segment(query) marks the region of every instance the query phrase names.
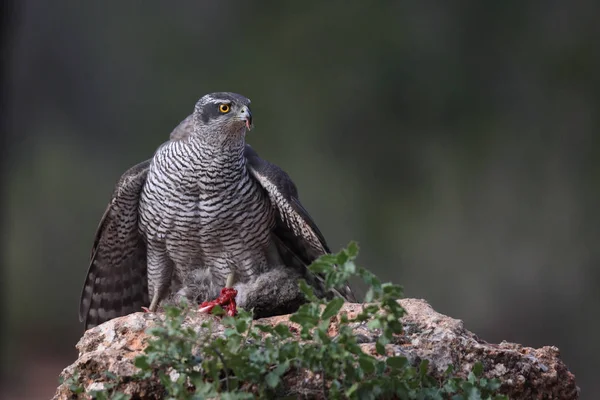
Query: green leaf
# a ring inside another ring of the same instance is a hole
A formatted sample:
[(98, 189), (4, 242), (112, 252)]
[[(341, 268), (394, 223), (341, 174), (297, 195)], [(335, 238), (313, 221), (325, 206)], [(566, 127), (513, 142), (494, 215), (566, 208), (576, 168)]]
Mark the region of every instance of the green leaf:
[(230, 336), (238, 335), (238, 333), (236, 329), (228, 328), (227, 327), (224, 331), (224, 335), (227, 337), (232, 337)]
[(236, 322), (236, 329), (238, 333), (244, 333), (248, 328), (248, 324), (246, 320), (242, 319), (238, 319)]
[(449, 379), (445, 384), (443, 388), (446, 393), (451, 394), (455, 393), (459, 390), (459, 386), (457, 380), (458, 379)]
[(83, 393), (84, 391), (84, 387), (81, 385), (73, 383), (74, 384), (69, 385), (69, 389), (72, 393), (77, 394)]
[(339, 297), (336, 297), (328, 303), (323, 312), (321, 316), (321, 318), (325, 320), (330, 318), (336, 315), (344, 304), (344, 299)]
[(347, 398), (351, 398), (354, 393), (358, 391), (359, 385), (358, 383), (354, 383), (350, 388), (346, 390), (345, 395)]
[(146, 333), (151, 336), (161, 336), (165, 334), (166, 334), (166, 330), (164, 327), (158, 326), (156, 327), (151, 327), (146, 330)]
[(388, 329), (384, 329), (383, 334), (379, 336), (378, 341), (379, 342), (384, 346), (390, 343), (390, 337), (391, 337), (390, 333)]
[(317, 260), (311, 264), (309, 268), (311, 272), (312, 272), (316, 274), (323, 274), (325, 273), (333, 267), (328, 263), (323, 262), (319, 260)]
[(367, 291), (364, 297), (364, 303), (369, 303), (373, 301), (374, 299), (374, 291), (372, 287), (370, 287)]
[(105, 371), (104, 373), (105, 377), (109, 380), (117, 380), (117, 376), (113, 373), (109, 371)]
[(355, 274), (356, 270), (356, 266), (354, 262), (352, 261), (348, 261), (343, 264), (342, 269), (346, 274), (347, 275), (351, 275)]
[(151, 368), (149, 363), (148, 362), (148, 357), (144, 355), (140, 355), (142, 356), (137, 356), (134, 361), (134, 365), (139, 368), (143, 371), (149, 370)]
[(477, 380), (477, 378), (473, 372), (474, 371), (470, 371), (468, 375), (467, 379), (469, 383), (474, 384)]
[(397, 369), (401, 369), (408, 365), (408, 359), (404, 357), (397, 356), (393, 357), (388, 357), (386, 361), (386, 363), (390, 368)]
[(321, 256), (312, 264), (320, 264), (325, 266), (332, 267), (336, 264), (337, 260), (337, 255), (335, 254), (325, 254)]
[(346, 263), (350, 258), (346, 250), (347, 249), (343, 249), (338, 253), (336, 255), (336, 259), (335, 264), (340, 265), (342, 265)]
[(487, 386), (489, 390), (495, 391), (496, 390), (500, 388), (501, 384), (500, 380), (496, 378), (494, 378), (489, 381)]
[(424, 387), (420, 392), (421, 398), (427, 399), (430, 400), (444, 400), (440, 392), (437, 388), (431, 387)]
[(483, 364), (480, 362), (476, 362), (473, 366), (472, 371), (475, 376), (479, 378), (480, 377), (482, 376), (484, 368), (483, 369)]
[(382, 325), (381, 326), (381, 321), (378, 319), (373, 319), (367, 323), (367, 327), (370, 329), (380, 329)]
[(395, 320), (393, 320), (388, 322), (389, 326), (391, 330), (394, 334), (401, 334), (403, 330), (403, 326), (402, 325), (399, 321)]
[(297, 323), (303, 327), (304, 328), (308, 327), (309, 328), (314, 327), (318, 321), (318, 318), (316, 318), (310, 315), (304, 314), (294, 314), (290, 317), (290, 321)]
[(178, 307), (172, 306), (166, 306), (164, 307), (165, 311), (165, 314), (167, 317), (172, 319), (180, 316), (181, 314), (182, 316), (183, 309)]
[(359, 268), (358, 273), (358, 274), (363, 280), (367, 285), (372, 286), (375, 292), (378, 293), (381, 289), (381, 283), (380, 281), (374, 274), (367, 270), (363, 268)]
[(272, 373), (276, 374), (277, 376), (281, 376), (285, 374), (289, 368), (290, 362), (291, 361), (287, 360), (286, 361), (278, 365), (273, 369)]
[(377, 361), (376, 359), (365, 354), (366, 355), (361, 355), (358, 360), (361, 368), (364, 372), (364, 373), (369, 374), (373, 373), (375, 370), (375, 365)]
[(399, 287), (400, 286), (394, 285), (394, 284), (390, 282), (386, 282), (381, 285), (382, 291), (383, 289), (384, 294), (390, 294), (396, 292)]
[(237, 319), (231, 316), (225, 316), (221, 319), (221, 323), (226, 326), (231, 326), (229, 327), (235, 326), (236, 322)]
[(467, 395), (467, 400), (481, 400), (481, 394), (478, 388), (474, 387), (470, 387), (465, 391), (466, 397)]
[[(239, 392), (221, 392), (218, 397), (222, 400), (248, 400), (253, 399), (255, 398), (253, 394), (249, 393)], [(208, 397), (212, 398), (217, 396), (216, 392), (215, 391), (215, 395), (207, 396)], [(194, 399), (196, 399), (195, 396)]]
[(239, 352), (240, 348), (243, 338), (240, 334), (236, 334), (227, 338), (226, 342), (226, 346), (232, 354), (236, 354)]
[(220, 316), (225, 314), (225, 312), (221, 306), (219, 305), (215, 305), (211, 312), (212, 315)]
[(379, 341), (377, 341), (376, 344), (376, 349), (377, 353), (381, 355), (385, 355), (386, 354), (385, 350), (385, 346)]
[(357, 242), (353, 241), (351, 241), (348, 245), (346, 249), (347, 252), (350, 258), (356, 258), (359, 252), (359, 246)]
[(280, 381), (280, 377), (276, 374), (272, 372), (270, 372), (266, 375), (265, 380), (265, 381), (269, 387), (274, 388), (278, 386)]
[(279, 324), (274, 327), (274, 331), (281, 337), (283, 338), (287, 338), (292, 336), (289, 326), (283, 324)]
[(304, 294), (308, 301), (317, 301), (317, 297), (315, 296), (313, 288), (307, 284), (305, 280), (301, 279), (300, 281), (299, 279), (299, 287), (302, 293)]
[(428, 371), (429, 361), (430, 360), (425, 359), (423, 360), (422, 360), (419, 366), (419, 372), (421, 377), (427, 376), (426, 375)]
[(258, 324), (254, 326), (262, 332), (267, 333), (271, 333), (273, 332), (273, 328), (272, 327), (267, 325)]

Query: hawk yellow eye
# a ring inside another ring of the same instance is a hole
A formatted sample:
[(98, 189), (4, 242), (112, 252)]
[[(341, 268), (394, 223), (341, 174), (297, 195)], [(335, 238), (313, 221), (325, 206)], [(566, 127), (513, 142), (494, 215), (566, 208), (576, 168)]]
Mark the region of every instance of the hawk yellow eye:
[(219, 111), (222, 113), (228, 113), (230, 110), (230, 106), (227, 104), (221, 104), (219, 107)]

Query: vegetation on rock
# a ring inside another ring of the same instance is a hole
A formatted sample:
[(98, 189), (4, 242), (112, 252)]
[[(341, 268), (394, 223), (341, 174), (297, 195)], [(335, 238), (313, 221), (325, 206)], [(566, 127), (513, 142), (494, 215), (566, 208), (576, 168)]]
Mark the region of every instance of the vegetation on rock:
[[(285, 375), (297, 374), (300, 379), (320, 380), (319, 391), (313, 396), (334, 399), (365, 399), (388, 398), (411, 399), (507, 399), (498, 393), (500, 381), (482, 377), (483, 367), (479, 362), (475, 364), (467, 379), (454, 376), (452, 367), (448, 368), (442, 379), (430, 375), (428, 360), (412, 363), (405, 357), (387, 353), (386, 348), (402, 331), (401, 317), (406, 313), (397, 301), (402, 295), (402, 287), (389, 283), (381, 283), (377, 277), (367, 270), (354, 264), (359, 248), (354, 242), (336, 254), (325, 255), (310, 266), (312, 272), (322, 274), (327, 288), (334, 289), (353, 277), (360, 277), (369, 286), (362, 312), (352, 319), (340, 311), (344, 302), (342, 298), (320, 299), (315, 296), (311, 287), (301, 280), (300, 287), (308, 300), (289, 318), (294, 324), (263, 325), (253, 320), (251, 312), (242, 310), (236, 317), (223, 317), (221, 323), (225, 328), (224, 335), (212, 340), (213, 321), (205, 321), (200, 330), (185, 324), (187, 314), (194, 311), (186, 306), (165, 308), (166, 317), (158, 326), (150, 329), (151, 339), (143, 354), (135, 359), (135, 364), (140, 370), (135, 379), (159, 381), (164, 389), (164, 397), (168, 399), (197, 399), (212, 398), (229, 399), (278, 398), (286, 396)], [(117, 390), (121, 378), (111, 374), (103, 389), (87, 393), (94, 398), (121, 400), (131, 398)], [(376, 355), (364, 353), (354, 329), (359, 324), (367, 324), (368, 329), (377, 332)], [(72, 393), (77, 395), (83, 391), (75, 375), (69, 383)], [(329, 331), (331, 318), (339, 318), (339, 328), (334, 332)], [(223, 315), (223, 310), (217, 307), (212, 313)]]

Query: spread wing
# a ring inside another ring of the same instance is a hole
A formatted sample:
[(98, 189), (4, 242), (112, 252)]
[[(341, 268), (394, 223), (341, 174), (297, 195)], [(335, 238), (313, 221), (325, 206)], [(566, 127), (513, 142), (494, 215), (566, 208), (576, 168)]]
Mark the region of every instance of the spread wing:
[(98, 226), (92, 251), (90, 265), (81, 295), (79, 314), (80, 321), (84, 321), (85, 329), (95, 326), (105, 321), (137, 311), (149, 304), (146, 271), (146, 245), (138, 229), (138, 206), (140, 195), (147, 176), (150, 159), (131, 168), (123, 174), (116, 186), (111, 200)]
[[(275, 165), (261, 159), (258, 155), (250, 146), (246, 144), (245, 153), (248, 167), (251, 174), (263, 187), (267, 192), (277, 211), (276, 224), (274, 231), (274, 238), (280, 254), (285, 264), (299, 269), (309, 282), (319, 284), (321, 277), (312, 275), (307, 268), (315, 259), (322, 255), (330, 252), (325, 240), (315, 223), (300, 202), (295, 184), (285, 172)], [(348, 301), (356, 302), (356, 298), (348, 285), (338, 289), (335, 294), (344, 298)]]

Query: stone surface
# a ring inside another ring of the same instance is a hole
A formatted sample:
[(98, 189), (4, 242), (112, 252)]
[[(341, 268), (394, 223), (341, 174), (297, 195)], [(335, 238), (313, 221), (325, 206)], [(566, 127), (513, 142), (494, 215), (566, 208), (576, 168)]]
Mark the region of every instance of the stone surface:
[[(513, 399), (577, 399), (579, 395), (574, 376), (560, 359), (557, 347), (547, 346), (536, 349), (512, 343), (489, 344), (464, 328), (462, 321), (437, 313), (424, 300), (404, 299), (399, 302), (408, 311), (403, 321), (405, 332), (386, 347), (387, 355), (403, 355), (413, 362), (429, 359), (433, 374), (442, 374), (450, 364), (454, 365), (457, 375), (466, 376), (475, 362), (481, 361), (484, 367), (484, 375), (489, 378), (499, 378), (502, 383), (501, 391)], [(137, 371), (132, 362), (136, 356), (142, 353), (148, 338), (144, 331), (155, 324), (162, 315), (142, 312), (112, 320), (86, 332), (77, 345), (79, 357), (74, 363), (63, 370), (61, 376), (65, 381), (77, 374), (86, 391), (102, 389), (105, 377), (101, 372), (108, 371), (125, 379), (118, 389), (137, 398), (161, 398), (163, 394), (159, 382), (146, 382), (126, 381)], [(321, 384), (319, 376), (308, 371), (300, 371), (285, 375), (285, 382), (289, 393), (300, 396), (318, 393)], [(378, 332), (369, 330), (364, 324), (354, 327), (364, 352), (376, 355), (375, 344)], [(199, 330), (203, 320), (214, 317), (199, 313), (192, 313), (185, 323)], [(66, 383), (58, 387), (54, 399), (76, 399)], [(258, 320), (263, 324), (275, 325), (281, 322), (293, 326), (286, 315)], [(341, 309), (351, 318), (360, 312), (362, 305), (348, 303)], [(336, 335), (338, 321), (333, 319), (330, 328), (330, 335)], [(222, 328), (215, 323), (214, 335), (222, 335)]]

